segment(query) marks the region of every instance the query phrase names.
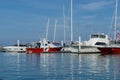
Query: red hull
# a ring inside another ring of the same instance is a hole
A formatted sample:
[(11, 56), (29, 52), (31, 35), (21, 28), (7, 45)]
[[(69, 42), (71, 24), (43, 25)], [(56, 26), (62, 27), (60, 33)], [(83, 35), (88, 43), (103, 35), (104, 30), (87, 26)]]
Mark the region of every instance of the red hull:
[(98, 48), (101, 52), (103, 54), (120, 54), (120, 47), (102, 47)]
[(60, 52), (62, 48), (63, 47), (58, 47), (56, 48), (27, 48), (26, 51), (28, 53), (43, 53), (48, 52), (49, 53), (54, 52), (52, 53), (56, 52)]

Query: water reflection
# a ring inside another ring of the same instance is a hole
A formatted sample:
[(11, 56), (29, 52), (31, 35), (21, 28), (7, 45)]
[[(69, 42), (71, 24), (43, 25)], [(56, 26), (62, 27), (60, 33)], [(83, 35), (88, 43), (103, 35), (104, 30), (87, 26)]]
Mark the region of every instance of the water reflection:
[[(78, 79), (102, 79), (100, 80), (115, 78), (115, 79), (117, 78), (115, 77), (120, 78), (119, 76), (120, 70), (118, 70), (120, 66), (120, 63), (118, 63), (120, 59), (119, 57), (113, 56), (101, 56), (98, 54), (82, 54), (78, 55), (70, 54), (27, 54), (27, 66), (28, 64), (30, 69), (32, 68), (40, 71), (41, 74), (42, 72), (42, 76), (45, 76), (49, 78), (49, 77), (53, 79), (60, 78), (71, 80)], [(112, 75), (114, 76), (111, 76)]]
[(115, 55), (112, 57), (113, 65), (113, 66), (112, 70), (113, 69), (114, 80), (118, 80), (117, 79), (120, 75), (120, 55)]
[[(81, 55), (76, 54), (72, 54), (66, 53), (67, 54), (61, 53), (62, 54), (58, 53), (36, 54), (5, 54), (1, 53), (0, 56), (0, 67), (1, 65), (0, 73), (0, 77), (2, 77), (6, 79), (11, 78), (9, 79), (14, 79), (12, 78), (19, 80), (24, 79), (22, 80), (30, 79), (37, 80), (35, 79), (50, 80), (88, 80), (115, 80), (120, 79), (120, 56), (118, 55), (108, 55), (102, 56), (98, 54), (79, 54)], [(9, 78), (6, 78), (7, 77)]]

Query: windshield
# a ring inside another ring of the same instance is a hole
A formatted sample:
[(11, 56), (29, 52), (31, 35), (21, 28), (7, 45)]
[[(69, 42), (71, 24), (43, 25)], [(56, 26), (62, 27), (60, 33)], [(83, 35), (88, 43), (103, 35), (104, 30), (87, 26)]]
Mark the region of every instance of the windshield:
[(105, 38), (105, 35), (101, 35), (95, 34), (97, 35), (91, 35), (91, 38)]

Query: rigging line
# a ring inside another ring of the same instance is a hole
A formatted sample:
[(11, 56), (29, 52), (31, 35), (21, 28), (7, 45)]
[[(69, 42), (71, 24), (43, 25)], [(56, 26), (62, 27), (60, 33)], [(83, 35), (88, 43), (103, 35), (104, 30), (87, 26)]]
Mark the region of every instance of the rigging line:
[(64, 21), (63, 19), (64, 23), (64, 43), (66, 43), (66, 22), (65, 11), (64, 4), (63, 6), (63, 17)]
[(113, 26), (114, 19), (115, 13), (114, 14), (115, 10), (114, 10), (112, 18), (110, 25), (110, 26), (108, 34), (109, 36), (113, 36), (111, 34)]
[(116, 40), (116, 36), (117, 28), (117, 10), (118, 4), (118, 0), (116, 0), (115, 13), (115, 18), (114, 31), (114, 40)]
[(48, 37), (48, 33), (49, 25), (49, 17), (48, 20), (46, 32), (46, 41)]

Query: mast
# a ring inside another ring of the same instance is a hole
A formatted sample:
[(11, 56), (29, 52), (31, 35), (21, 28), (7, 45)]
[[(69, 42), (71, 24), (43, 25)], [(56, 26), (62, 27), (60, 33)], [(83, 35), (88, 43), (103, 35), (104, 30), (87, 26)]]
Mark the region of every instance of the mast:
[(117, 31), (117, 12), (118, 4), (118, 0), (116, 0), (115, 11), (115, 17), (114, 30), (114, 38), (115, 42), (117, 39), (116, 35)]
[(79, 35), (79, 45), (78, 52), (82, 51), (81, 50), (81, 37)]
[(72, 14), (73, 11), (72, 6), (73, 8), (73, 4), (72, 0), (71, 1), (71, 43), (73, 40), (73, 20), (72, 22), (73, 12)]
[(46, 35), (46, 41), (48, 37), (48, 33), (49, 25), (49, 17), (48, 20), (47, 26)]
[(57, 20), (55, 20), (55, 23), (54, 34), (53, 42), (55, 42), (56, 32)]
[(64, 23), (64, 44), (66, 41), (66, 33), (65, 30), (66, 32), (65, 25), (66, 25), (65, 18), (65, 9), (63, 4), (63, 17), (64, 21), (63, 19)]
[(20, 43), (19, 45), (19, 40), (17, 40), (17, 47), (19, 47)]

